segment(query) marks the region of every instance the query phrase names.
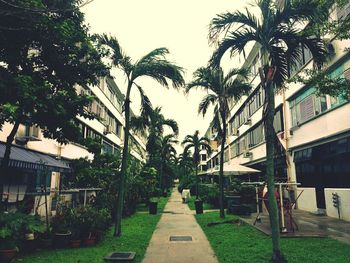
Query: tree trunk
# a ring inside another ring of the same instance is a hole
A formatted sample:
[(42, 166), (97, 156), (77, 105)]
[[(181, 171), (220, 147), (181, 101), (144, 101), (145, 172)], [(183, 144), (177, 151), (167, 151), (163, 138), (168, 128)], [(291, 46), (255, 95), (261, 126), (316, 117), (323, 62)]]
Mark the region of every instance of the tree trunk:
[(200, 199), (199, 198), (199, 185), (198, 170), (198, 164), (200, 163), (196, 162), (195, 172), (196, 180), (196, 200)]
[(222, 112), (221, 110), (221, 116), (223, 124), (222, 137), (221, 145), (220, 160), (219, 182), (220, 200), (219, 199), (220, 206), (220, 218), (225, 218), (224, 205), (224, 193), (223, 178), (224, 180), (223, 172), (224, 158), (224, 154), (226, 138), (226, 121), (225, 110), (224, 108)]
[(0, 181), (0, 193), (2, 198), (4, 190), (4, 188), (3, 190), (4, 180), (3, 176), (6, 174), (6, 171), (8, 168), (10, 157), (12, 144), (14, 140), (16, 134), (18, 130), (20, 124), (20, 120), (17, 120), (14, 125), (11, 131), (6, 140), (5, 152), (3, 158), (1, 162), (0, 171), (3, 171), (1, 172)]
[(159, 195), (161, 196), (163, 193), (164, 192), (163, 187), (163, 163), (162, 156), (160, 159), (160, 164), (159, 179), (159, 183), (160, 191)]
[(124, 192), (126, 177), (127, 166), (128, 156), (128, 141), (129, 137), (130, 117), (130, 99), (131, 83), (129, 83), (125, 100), (124, 104), (125, 116), (124, 138), (124, 142), (122, 154), (122, 159), (120, 177), (120, 183), (118, 189), (117, 203), (116, 212), (116, 216), (114, 236), (118, 237), (121, 236), (121, 225), (123, 209), (124, 201)]
[(272, 262), (283, 262), (283, 257), (281, 252), (280, 241), (280, 229), (279, 222), (278, 209), (275, 194), (274, 166), (274, 147), (275, 133), (273, 123), (274, 120), (275, 102), (273, 85), (271, 82), (266, 85), (266, 110), (265, 123), (264, 127), (265, 129), (266, 151), (266, 176), (268, 193), (269, 209), (269, 215), (270, 221), (273, 251)]
[(9, 159), (11, 151), (12, 141), (13, 143), (16, 134), (18, 130), (20, 123), (19, 119), (18, 121), (16, 121), (10, 133), (7, 138), (6, 142), (6, 146), (4, 155), (3, 159), (1, 163), (1, 167), (2, 169), (6, 169), (8, 167), (9, 163)]

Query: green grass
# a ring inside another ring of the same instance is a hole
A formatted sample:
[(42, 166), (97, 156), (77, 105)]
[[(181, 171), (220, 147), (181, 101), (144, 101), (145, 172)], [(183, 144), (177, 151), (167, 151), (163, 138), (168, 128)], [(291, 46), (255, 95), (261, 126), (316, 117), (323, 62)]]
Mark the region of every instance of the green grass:
[[(195, 203), (194, 203), (196, 198), (194, 197), (190, 197), (188, 204), (188, 205), (191, 210), (195, 210)], [(211, 204), (205, 203), (203, 201), (203, 210), (206, 210), (215, 209)]]
[[(112, 236), (113, 228), (106, 234), (106, 236), (102, 242), (93, 247), (74, 249), (63, 249), (40, 251), (19, 258), (25, 263), (63, 263), (61, 262), (70, 263), (94, 263), (103, 262), (103, 257), (110, 252), (115, 251), (132, 251), (136, 252), (136, 257), (134, 262), (140, 262), (143, 258), (154, 230), (160, 218), (161, 214), (154, 215), (150, 215), (147, 213), (137, 213), (122, 220), (122, 235), (119, 239)], [(169, 198), (165, 198), (161, 197), (159, 201), (158, 206), (158, 211), (161, 212), (164, 208)]]
[[(239, 225), (229, 224), (222, 224), (210, 227), (206, 226), (210, 222), (220, 222), (219, 215), (217, 212), (210, 212), (196, 216), (197, 222), (200, 224), (208, 239), (220, 263), (233, 263), (240, 262), (248, 263), (269, 262), (271, 255), (271, 238), (257, 230), (251, 226), (244, 224)], [(281, 241), (282, 250), (289, 263), (334, 263), (350, 262), (350, 246), (344, 243), (330, 238), (283, 238)], [(234, 219), (238, 217), (227, 215), (225, 220)]]

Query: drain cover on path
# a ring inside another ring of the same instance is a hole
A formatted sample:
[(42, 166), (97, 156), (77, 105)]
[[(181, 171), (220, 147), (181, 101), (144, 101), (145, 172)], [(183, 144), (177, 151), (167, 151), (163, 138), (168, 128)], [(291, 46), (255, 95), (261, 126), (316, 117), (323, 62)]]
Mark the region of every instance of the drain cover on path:
[(192, 241), (192, 236), (170, 236), (170, 241)]

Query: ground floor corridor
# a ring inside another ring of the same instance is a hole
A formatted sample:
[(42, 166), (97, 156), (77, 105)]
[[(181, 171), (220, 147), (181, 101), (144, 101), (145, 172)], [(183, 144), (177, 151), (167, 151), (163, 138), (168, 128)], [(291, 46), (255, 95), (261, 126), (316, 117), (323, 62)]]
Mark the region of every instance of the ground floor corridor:
[(181, 196), (176, 187), (175, 187), (167, 204), (160, 220), (154, 232), (145, 256), (143, 263), (185, 263), (189, 262), (204, 263), (216, 263), (218, 262), (210, 245), (203, 231), (196, 221), (192, 211), (188, 207), (187, 205), (182, 203)]

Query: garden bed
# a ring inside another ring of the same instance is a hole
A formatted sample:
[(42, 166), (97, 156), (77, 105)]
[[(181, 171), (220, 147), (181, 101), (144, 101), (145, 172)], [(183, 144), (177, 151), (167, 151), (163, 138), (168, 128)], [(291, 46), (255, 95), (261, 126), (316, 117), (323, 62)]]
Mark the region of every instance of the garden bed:
[[(245, 224), (218, 224), (214, 226), (208, 226), (208, 223), (232, 220), (239, 218), (228, 214), (225, 219), (221, 220), (218, 212), (211, 212), (200, 215), (196, 215), (196, 219), (202, 228), (206, 235), (220, 263), (249, 262), (269, 262), (271, 255), (272, 247), (271, 242), (271, 238), (262, 233), (249, 225)], [(281, 239), (282, 249), (288, 261), (295, 263), (302, 262), (327, 263), (350, 262), (350, 246), (346, 244), (330, 238), (295, 238), (291, 239)]]
[[(66, 249), (52, 250), (38, 251), (31, 254), (17, 257), (21, 260), (17, 262), (32, 263), (42, 263), (46, 262), (55, 263), (59, 263), (63, 262), (72, 263), (78, 262), (85, 263), (94, 263), (103, 262), (103, 257), (112, 251), (132, 251), (136, 252), (135, 262), (141, 262), (148, 246), (149, 241), (160, 218), (160, 214), (156, 215), (151, 215), (144, 213), (137, 213), (127, 218), (123, 219), (122, 224), (122, 236), (118, 238), (113, 237), (113, 226), (102, 241), (95, 246), (91, 247), (85, 247), (77, 249)], [(161, 197), (158, 205), (159, 211), (163, 210), (168, 199)]]

